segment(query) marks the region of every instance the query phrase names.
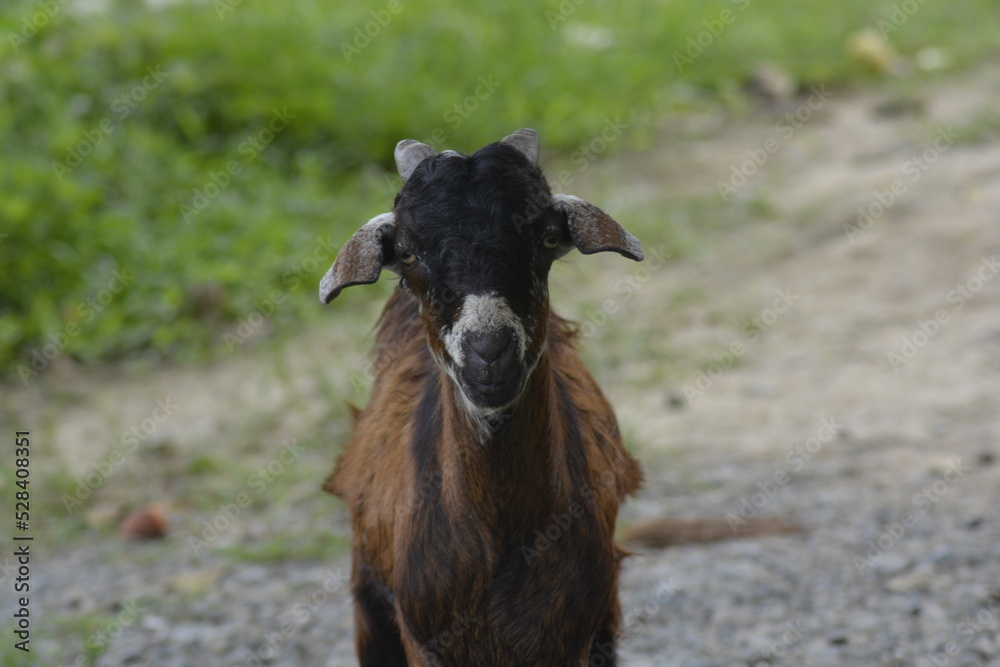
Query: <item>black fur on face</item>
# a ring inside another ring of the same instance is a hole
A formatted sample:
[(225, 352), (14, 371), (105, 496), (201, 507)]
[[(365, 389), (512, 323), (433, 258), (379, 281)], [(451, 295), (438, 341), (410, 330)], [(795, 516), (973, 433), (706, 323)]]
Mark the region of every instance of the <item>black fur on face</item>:
[(552, 192), (540, 170), (515, 148), (495, 142), (466, 157), (450, 150), (426, 159), (415, 169), (396, 198), (394, 209), (397, 225), (392, 254), (403, 286), (419, 300), (431, 347), (474, 405), (487, 410), (497, 410), (515, 401), (544, 346), (548, 307), (547, 272), (569, 241), (564, 218), (549, 206)]

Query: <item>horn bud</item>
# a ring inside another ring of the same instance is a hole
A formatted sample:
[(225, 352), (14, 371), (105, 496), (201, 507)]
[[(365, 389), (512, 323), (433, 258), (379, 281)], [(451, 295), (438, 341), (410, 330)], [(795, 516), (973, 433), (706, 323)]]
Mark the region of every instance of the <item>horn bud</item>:
[(537, 132), (529, 128), (522, 128), (502, 139), (500, 143), (506, 144), (511, 146), (526, 156), (532, 165), (537, 166), (538, 162), (539, 148), (539, 140)]
[(421, 142), (411, 139), (406, 139), (398, 143), (395, 149), (394, 156), (398, 171), (404, 183), (408, 180), (417, 166), (426, 159), (437, 154), (431, 147)]

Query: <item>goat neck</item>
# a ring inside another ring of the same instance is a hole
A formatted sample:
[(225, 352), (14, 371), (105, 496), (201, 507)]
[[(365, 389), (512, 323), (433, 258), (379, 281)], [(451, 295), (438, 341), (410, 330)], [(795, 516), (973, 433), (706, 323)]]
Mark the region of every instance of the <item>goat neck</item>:
[(513, 404), (498, 412), (470, 418), (456, 382), (445, 372), (440, 372), (442, 395), (451, 399), (442, 401), (444, 436), (439, 454), (446, 483), (444, 489), (460, 490), (481, 516), (493, 525), (510, 528), (532, 524), (526, 519), (565, 500), (565, 476), (560, 469), (566, 442), (558, 435), (565, 431), (556, 420), (561, 419), (558, 393), (552, 370), (549, 350), (543, 350), (521, 395)]

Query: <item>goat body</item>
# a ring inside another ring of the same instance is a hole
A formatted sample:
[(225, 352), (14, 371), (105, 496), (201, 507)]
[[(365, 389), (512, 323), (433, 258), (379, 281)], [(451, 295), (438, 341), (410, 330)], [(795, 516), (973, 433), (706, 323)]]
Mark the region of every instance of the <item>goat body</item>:
[[(547, 291), (534, 301), (535, 316), (524, 317), (510, 344), (501, 337), (474, 375), (454, 366), (455, 349), (484, 349), (475, 339), (472, 348), (445, 344), (448, 332), (460, 330), (455, 320), (444, 326), (427, 310), (433, 305), (426, 296), (435, 277), (395, 266), (417, 289), (395, 291), (379, 321), (375, 356), (376, 376), (369, 405), (357, 415), (354, 432), (325, 488), (345, 501), (353, 526), (352, 587), (355, 598), (356, 647), (361, 665), (543, 666), (613, 665), (621, 618), (617, 592), (620, 560), (625, 553), (613, 540), (619, 502), (640, 485), (641, 469), (623, 446), (613, 410), (574, 350), (575, 328), (548, 310)], [(373, 281), (370, 269), (355, 264), (324, 281), (324, 297), (338, 293), (341, 286)], [(508, 400), (506, 385), (490, 375), (505, 356), (528, 369)], [(381, 248), (383, 265), (389, 252), (407, 260), (413, 255), (400, 245), (401, 226)], [(423, 152), (410, 166), (396, 153), (405, 180), (432, 153)], [(586, 252), (592, 239), (567, 233), (562, 239)], [(551, 197), (546, 210), (552, 220), (566, 214)], [(454, 309), (454, 319), (471, 310), (469, 298)], [(516, 303), (498, 313), (525, 311)], [(468, 389), (482, 374), (482, 390)], [(353, 262), (348, 243), (340, 253)]]

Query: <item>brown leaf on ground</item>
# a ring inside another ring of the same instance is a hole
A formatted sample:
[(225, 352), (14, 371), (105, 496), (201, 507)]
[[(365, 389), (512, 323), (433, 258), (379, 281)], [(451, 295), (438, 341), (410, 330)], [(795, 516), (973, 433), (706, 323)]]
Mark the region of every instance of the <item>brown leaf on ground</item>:
[(120, 524), (119, 533), (127, 539), (135, 540), (142, 539), (151, 539), (163, 537), (167, 533), (168, 521), (164, 509), (158, 505), (151, 505), (135, 511), (126, 517)]

